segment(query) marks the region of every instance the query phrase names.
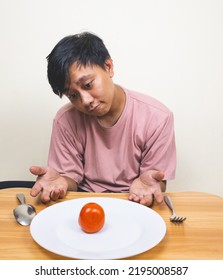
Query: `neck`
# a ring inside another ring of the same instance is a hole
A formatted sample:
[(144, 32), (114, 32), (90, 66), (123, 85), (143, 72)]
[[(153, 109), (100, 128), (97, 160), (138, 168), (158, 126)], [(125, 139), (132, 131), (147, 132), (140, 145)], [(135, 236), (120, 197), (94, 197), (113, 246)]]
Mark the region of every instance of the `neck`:
[(122, 88), (120, 86), (116, 85), (115, 86), (115, 92), (113, 102), (110, 110), (105, 116), (97, 118), (99, 123), (103, 126), (106, 127), (111, 127), (117, 122), (121, 115), (125, 106), (126, 97), (124, 92)]

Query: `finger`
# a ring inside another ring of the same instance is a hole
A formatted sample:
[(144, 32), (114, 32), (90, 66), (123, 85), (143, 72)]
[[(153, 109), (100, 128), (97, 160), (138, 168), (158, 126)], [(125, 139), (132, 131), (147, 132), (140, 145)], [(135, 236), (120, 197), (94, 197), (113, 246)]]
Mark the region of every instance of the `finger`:
[(37, 175), (38, 176), (43, 175), (47, 173), (47, 171), (46, 167), (36, 166), (31, 166), (29, 170), (30, 170), (30, 171), (33, 175)]
[(66, 193), (67, 192), (63, 189), (60, 189), (60, 196), (58, 197), (62, 198), (65, 197)]
[(30, 195), (34, 197), (35, 197), (42, 191), (42, 187), (37, 181), (32, 188), (30, 192)]
[(140, 197), (136, 194), (134, 193), (132, 193), (130, 194), (128, 199), (135, 202), (139, 202), (140, 201)]
[(164, 173), (160, 171), (157, 171), (152, 174), (152, 178), (158, 181), (162, 181), (164, 178), (165, 174)]
[(161, 190), (159, 189), (157, 189), (154, 193), (154, 197), (157, 202), (158, 203), (162, 203), (163, 199), (163, 194)]
[(41, 201), (44, 203), (46, 203), (50, 201), (51, 199), (51, 192), (47, 190), (43, 190), (41, 197)]
[(150, 207), (152, 207), (154, 203), (154, 195), (148, 195), (144, 196), (140, 201), (140, 204)]
[(51, 200), (55, 201), (59, 199), (60, 197), (60, 190), (58, 189), (54, 189), (56, 190), (51, 191), (50, 196)]
[(135, 194), (129, 194), (129, 195), (128, 199), (130, 200), (134, 199), (132, 198), (135, 197)]

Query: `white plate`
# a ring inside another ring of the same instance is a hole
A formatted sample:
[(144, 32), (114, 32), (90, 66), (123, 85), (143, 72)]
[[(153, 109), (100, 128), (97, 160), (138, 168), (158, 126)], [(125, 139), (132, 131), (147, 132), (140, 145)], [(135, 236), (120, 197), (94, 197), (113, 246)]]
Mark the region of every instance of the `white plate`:
[[(157, 245), (163, 238), (166, 232), (166, 224), (159, 214), (147, 207), (131, 201), (113, 198), (93, 197), (95, 198), (83, 198), (75, 199), (58, 203), (43, 210), (35, 216), (30, 227), (30, 231), (33, 238), (40, 246), (52, 252), (66, 257), (80, 259), (119, 259), (129, 257), (146, 251)], [(105, 225), (99, 232), (91, 234), (83, 232), (78, 223), (78, 217), (81, 209), (87, 202), (95, 202), (101, 205), (105, 212)]]

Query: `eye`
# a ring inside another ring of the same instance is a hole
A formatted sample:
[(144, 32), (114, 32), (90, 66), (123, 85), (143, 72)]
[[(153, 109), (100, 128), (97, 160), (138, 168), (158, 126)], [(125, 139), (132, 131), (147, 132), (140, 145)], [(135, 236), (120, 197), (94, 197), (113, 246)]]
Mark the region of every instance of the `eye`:
[(93, 81), (91, 81), (87, 83), (83, 86), (87, 89), (90, 89), (92, 87), (93, 83)]
[(69, 96), (67, 96), (70, 101), (74, 101), (72, 100), (77, 99), (78, 95), (78, 93), (74, 93), (70, 94)]

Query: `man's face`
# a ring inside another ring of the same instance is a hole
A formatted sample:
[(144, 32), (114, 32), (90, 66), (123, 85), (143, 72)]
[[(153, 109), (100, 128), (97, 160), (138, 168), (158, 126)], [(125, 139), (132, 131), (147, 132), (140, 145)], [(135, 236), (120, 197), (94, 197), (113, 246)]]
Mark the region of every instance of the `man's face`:
[(79, 66), (75, 63), (71, 65), (69, 69), (70, 83), (69, 89), (66, 94), (69, 99), (75, 108), (80, 111), (89, 115), (101, 117), (107, 114), (110, 110), (113, 102), (115, 91), (115, 87), (112, 78), (114, 74), (113, 71), (113, 64), (111, 59), (108, 59), (105, 64), (105, 70), (96, 65)]

